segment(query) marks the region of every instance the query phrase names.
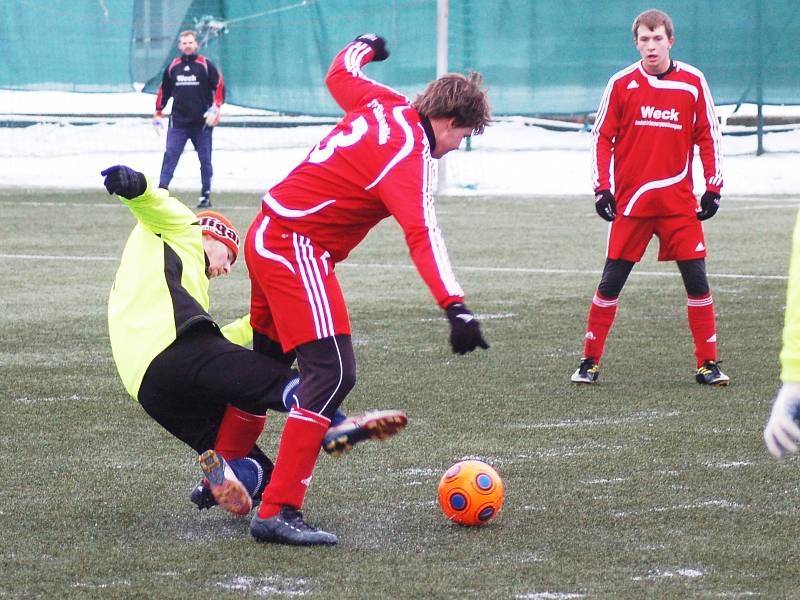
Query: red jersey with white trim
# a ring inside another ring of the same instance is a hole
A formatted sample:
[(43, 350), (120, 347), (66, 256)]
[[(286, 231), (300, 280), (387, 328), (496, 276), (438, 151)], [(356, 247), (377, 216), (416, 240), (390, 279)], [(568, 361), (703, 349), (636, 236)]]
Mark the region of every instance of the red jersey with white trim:
[(463, 300), (463, 292), (454, 276), (445, 245), (435, 216), (433, 191), (435, 167), (430, 145), (433, 135), (426, 123), (403, 95), (364, 76), (361, 69), (375, 54), (369, 45), (356, 41), (345, 47), (334, 59), (326, 77), (326, 84), (333, 97), (346, 114), (333, 129), (284, 180), (269, 190), (262, 201), (262, 212), (285, 227), (311, 239), (317, 245), (327, 251), (334, 262), (342, 261), (377, 223), (388, 216), (393, 216), (402, 228), (413, 263), (441, 307)]
[[(593, 129), (592, 184), (595, 191), (610, 189), (615, 195), (618, 213), (628, 216), (652, 217), (696, 213), (697, 202), (693, 193), (692, 170), (694, 146), (698, 145), (707, 189), (718, 193), (722, 187), (720, 134), (712, 97), (703, 73), (691, 65), (673, 60), (671, 69), (662, 76), (649, 75), (639, 61), (611, 77), (604, 92)], [(611, 183), (611, 167), (613, 157), (613, 187)]]

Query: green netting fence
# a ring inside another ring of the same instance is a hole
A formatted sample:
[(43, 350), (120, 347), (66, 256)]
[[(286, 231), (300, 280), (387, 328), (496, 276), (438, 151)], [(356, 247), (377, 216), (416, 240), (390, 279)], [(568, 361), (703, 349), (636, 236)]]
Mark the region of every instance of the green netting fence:
[[(388, 61), (368, 66), (368, 75), (412, 96), (436, 75), (437, 0), (3, 0), (0, 4), (0, 88), (92, 92), (132, 91), (144, 83), (146, 91), (155, 91), (164, 66), (177, 54), (177, 33), (185, 28), (197, 28), (205, 40), (203, 52), (219, 65), (225, 77), (228, 102), (291, 114), (336, 115), (340, 112), (324, 89), (323, 78), (332, 57), (347, 41), (368, 30), (386, 36), (392, 55)], [(496, 115), (538, 115), (594, 112), (609, 75), (638, 59), (629, 28), (635, 15), (653, 5), (632, 0), (449, 0), (448, 29), (449, 71), (477, 70), (485, 75)], [(671, 14), (677, 31), (673, 57), (694, 64), (705, 72), (717, 103), (800, 104), (800, 82), (789, 61), (800, 54), (800, 4), (795, 0), (663, 0), (655, 5)]]

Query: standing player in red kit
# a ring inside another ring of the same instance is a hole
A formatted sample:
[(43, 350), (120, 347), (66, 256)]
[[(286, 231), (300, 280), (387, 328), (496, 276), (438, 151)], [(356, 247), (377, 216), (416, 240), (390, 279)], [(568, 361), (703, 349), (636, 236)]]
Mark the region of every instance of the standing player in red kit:
[[(582, 360), (570, 380), (578, 385), (597, 382), (605, 342), (616, 315), (619, 295), (635, 263), (640, 260), (654, 234), (659, 238), (659, 261), (676, 260), (688, 297), (688, 321), (694, 343), (697, 369), (695, 376), (697, 383), (718, 386), (728, 385), (729, 379), (717, 365), (716, 319), (705, 266), (706, 246), (701, 222), (713, 216), (718, 210), (722, 185), (720, 136), (712, 98), (704, 74), (694, 67), (671, 59), (670, 50), (674, 42), (671, 18), (659, 10), (648, 10), (639, 15), (633, 23), (633, 36), (642, 59), (612, 76), (603, 95), (593, 130), (593, 156), (592, 173), (596, 210), (601, 217), (610, 222), (606, 261), (600, 282), (590, 306)], [(693, 192), (692, 165), (695, 144), (699, 147), (706, 188), (698, 206)], [(610, 174), (613, 156), (613, 182)]]
[(296, 405), (292, 408), (283, 431), (272, 477), (249, 529), (257, 541), (300, 545), (337, 544), (337, 536), (307, 525), (300, 511), (331, 416), (355, 384), (355, 363), (348, 312), (334, 269), (378, 222), (392, 215), (402, 228), (414, 264), (439, 305), (445, 310), (451, 326), (450, 341), (453, 351), (463, 355), (479, 347), (488, 348), (476, 318), (464, 305), (464, 294), (454, 276), (434, 210), (435, 159), (458, 147), (464, 138), (482, 132), (491, 119), (487, 96), (480, 88), (482, 76), (450, 74), (433, 81), (413, 103), (399, 93), (364, 76), (361, 69), (367, 62), (387, 59), (385, 39), (366, 33), (347, 45), (335, 58), (325, 79), (329, 91), (346, 114), (333, 129), (284, 180), (269, 190), (246, 237), (245, 254), (252, 284), (251, 321), (254, 331), (279, 344), (283, 353), (295, 353), (301, 375)]

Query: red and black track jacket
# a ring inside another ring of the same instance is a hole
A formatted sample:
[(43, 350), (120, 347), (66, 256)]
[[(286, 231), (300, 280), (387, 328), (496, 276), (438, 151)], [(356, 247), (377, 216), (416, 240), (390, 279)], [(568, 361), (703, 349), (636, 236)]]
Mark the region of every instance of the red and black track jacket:
[(202, 126), (204, 122), (204, 113), (213, 105), (220, 107), (224, 102), (224, 82), (222, 74), (209, 59), (200, 55), (183, 55), (174, 59), (166, 69), (157, 93), (155, 110), (161, 112), (171, 96), (173, 100), (170, 125), (181, 128)]

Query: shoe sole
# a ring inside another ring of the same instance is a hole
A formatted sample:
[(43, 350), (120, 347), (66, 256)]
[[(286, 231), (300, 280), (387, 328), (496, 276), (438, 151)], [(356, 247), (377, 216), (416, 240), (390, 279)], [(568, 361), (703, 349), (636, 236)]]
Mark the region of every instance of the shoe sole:
[(700, 379), (696, 379), (697, 383), (714, 387), (725, 387), (729, 385), (730, 381), (728, 380), (719, 381), (715, 382), (711, 382), (701, 381)]
[(593, 378), (588, 377), (586, 378), (579, 376), (575, 372), (570, 378), (571, 383), (582, 385), (586, 385), (595, 384), (598, 382), (598, 375)]
[(240, 481), (225, 478), (224, 463), (214, 450), (209, 450), (200, 455), (198, 460), (202, 469), (208, 480), (211, 493), (219, 506), (231, 513), (238, 516), (245, 516), (252, 510), (252, 500), (249, 493)]
[(338, 433), (333, 433), (331, 437), (324, 441), (323, 446), (325, 452), (335, 457), (339, 457), (346, 453), (350, 452), (355, 444), (369, 439), (378, 440), (384, 440), (402, 431), (407, 426), (407, 417), (399, 412), (388, 415), (378, 415), (362, 423), (351, 427)]

